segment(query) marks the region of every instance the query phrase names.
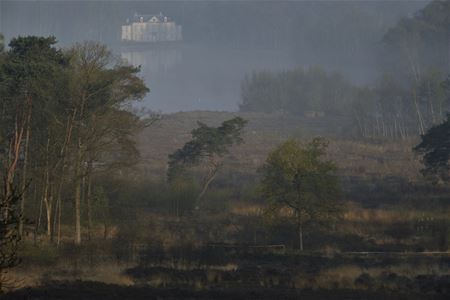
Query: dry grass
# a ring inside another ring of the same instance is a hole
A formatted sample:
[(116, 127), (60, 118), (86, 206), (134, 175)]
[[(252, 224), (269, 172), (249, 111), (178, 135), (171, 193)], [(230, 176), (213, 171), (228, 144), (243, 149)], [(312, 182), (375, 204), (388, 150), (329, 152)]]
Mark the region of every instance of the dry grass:
[(413, 154), (411, 148), (417, 143), (416, 139), (392, 142), (383, 142), (355, 141), (347, 139), (339, 139), (330, 134), (330, 124), (325, 120), (317, 120), (313, 122), (309, 119), (301, 117), (288, 117), (275, 114), (214, 112), (196, 111), (164, 115), (156, 125), (148, 128), (137, 137), (138, 143), (143, 159), (142, 168), (155, 175), (166, 173), (167, 156), (181, 146), (190, 139), (190, 131), (197, 126), (197, 120), (216, 127), (223, 121), (238, 115), (249, 121), (243, 137), (244, 143), (233, 148), (226, 164), (228, 169), (243, 171), (254, 174), (258, 168), (263, 164), (269, 152), (275, 147), (289, 138), (297, 138), (305, 142), (315, 136), (327, 136), (330, 140), (329, 157), (335, 161), (344, 173), (362, 176), (377, 174), (382, 176), (396, 175), (413, 180), (420, 178), (420, 163)]
[(380, 223), (387, 225), (401, 221), (405, 222), (421, 220), (423, 219), (432, 221), (436, 219), (446, 219), (450, 212), (448, 209), (442, 209), (439, 211), (426, 211), (414, 209), (403, 209), (363, 208), (354, 203), (348, 203), (345, 211), (343, 215), (343, 220), (351, 222)]
[(244, 216), (260, 216), (262, 212), (263, 208), (263, 205), (259, 204), (252, 204), (241, 202), (235, 202), (230, 208), (230, 213), (237, 215)]
[(80, 266), (75, 269), (72, 266), (61, 264), (57, 266), (45, 267), (33, 267), (28, 266), (25, 268), (18, 267), (10, 271), (8, 275), (11, 281), (15, 283), (14, 289), (25, 287), (29, 287), (38, 286), (43, 283), (54, 280), (71, 281), (81, 279), (85, 281), (97, 281), (110, 284), (127, 285), (132, 285), (133, 283), (130, 278), (122, 274), (124, 270), (131, 266), (109, 263), (103, 264), (96, 264), (95, 267), (86, 265)]
[(341, 266), (334, 268), (327, 269), (323, 271), (316, 275), (316, 287), (325, 289), (342, 288), (354, 288), (354, 282), (364, 271), (362, 268), (354, 265), (348, 265), (344, 266)]

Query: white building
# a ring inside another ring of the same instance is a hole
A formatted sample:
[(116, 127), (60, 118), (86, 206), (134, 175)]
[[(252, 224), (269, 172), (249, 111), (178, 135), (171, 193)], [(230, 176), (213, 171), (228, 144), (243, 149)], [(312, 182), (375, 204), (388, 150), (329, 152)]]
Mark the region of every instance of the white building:
[(131, 23), (127, 19), (127, 24), (122, 26), (121, 40), (125, 42), (173, 42), (182, 40), (182, 27), (169, 19), (169, 18), (161, 13), (158, 15), (141, 15), (135, 14)]

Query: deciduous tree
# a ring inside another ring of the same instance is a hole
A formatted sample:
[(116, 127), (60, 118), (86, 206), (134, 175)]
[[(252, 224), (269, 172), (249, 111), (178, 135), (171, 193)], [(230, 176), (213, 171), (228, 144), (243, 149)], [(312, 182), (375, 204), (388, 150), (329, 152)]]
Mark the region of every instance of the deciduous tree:
[[(71, 100), (70, 109), (73, 113), (73, 128), (72, 141), (73, 165), (75, 189), (74, 195), (75, 203), (75, 240), (77, 244), (81, 243), (81, 201), (85, 196), (90, 204), (91, 193), (90, 183), (95, 164), (98, 169), (109, 168), (128, 162), (138, 155), (132, 136), (142, 125), (138, 116), (124, 109), (125, 105), (131, 101), (142, 99), (149, 90), (141, 79), (136, 75), (140, 69), (126, 65), (119, 60), (103, 45), (92, 42), (87, 42), (82, 44), (77, 44), (69, 51), (71, 76)], [(88, 205), (88, 214), (90, 217), (90, 205)], [(85, 180), (87, 179), (87, 191), (84, 190), (86, 186)]]
[(304, 146), (294, 140), (289, 140), (279, 146), (268, 155), (266, 162), (262, 168), (262, 193), (267, 201), (266, 213), (273, 217), (281, 218), (280, 210), (287, 207), (297, 226), (299, 249), (303, 252), (304, 246), (303, 242), (304, 224), (309, 221), (327, 221), (335, 218), (339, 212), (338, 198), (340, 189), (336, 175), (336, 166), (334, 162), (324, 159), (328, 142), (320, 138), (316, 138)]

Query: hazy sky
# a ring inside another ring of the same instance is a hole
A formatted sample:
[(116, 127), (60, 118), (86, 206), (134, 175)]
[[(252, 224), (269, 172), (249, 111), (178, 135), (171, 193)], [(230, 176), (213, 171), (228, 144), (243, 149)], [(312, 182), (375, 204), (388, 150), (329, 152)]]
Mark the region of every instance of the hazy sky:
[[(259, 70), (278, 70), (319, 65), (326, 69), (340, 71), (358, 85), (372, 82), (377, 76), (376, 50), (384, 32), (401, 18), (410, 16), (416, 11), (426, 5), (427, 1), (264, 1), (60, 1), (10, 1), (0, 0), (0, 30), (8, 40), (16, 35), (55, 35), (63, 47), (78, 41), (93, 40), (108, 44), (117, 54), (142, 67), (142, 74), (151, 90), (144, 102), (145, 106), (153, 110), (168, 112), (183, 110), (237, 110), (240, 100), (240, 83), (246, 74)], [(161, 12), (170, 16), (183, 27), (184, 43), (166, 48), (152, 48), (146, 47), (130, 49), (122, 46), (119, 40), (121, 24), (136, 12), (144, 14)]]

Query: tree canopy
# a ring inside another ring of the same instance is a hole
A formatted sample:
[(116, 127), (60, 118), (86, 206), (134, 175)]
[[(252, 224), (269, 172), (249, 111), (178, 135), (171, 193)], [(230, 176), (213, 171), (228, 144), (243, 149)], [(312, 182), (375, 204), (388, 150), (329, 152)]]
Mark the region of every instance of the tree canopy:
[(450, 114), (448, 114), (446, 120), (440, 124), (432, 127), (421, 137), (421, 142), (412, 149), (423, 158), (422, 160), (425, 167), (422, 171), (422, 174), (435, 182), (448, 182), (450, 178), (450, 161)]
[(168, 175), (169, 181), (179, 173), (183, 171), (186, 167), (193, 166), (200, 163), (204, 159), (211, 159), (215, 157), (222, 157), (229, 152), (229, 147), (234, 144), (238, 144), (243, 141), (241, 135), (243, 129), (247, 122), (247, 121), (240, 117), (236, 117), (225, 121), (218, 127), (211, 127), (201, 122), (198, 122), (198, 127), (191, 131), (192, 139), (186, 143), (183, 147), (177, 150), (173, 153), (169, 155), (169, 166)]
[(316, 138), (304, 146), (292, 139), (285, 142), (279, 146), (268, 155), (266, 162), (262, 168), (262, 193), (267, 202), (267, 213), (278, 218), (283, 218), (279, 213), (282, 208), (286, 208), (290, 210), (297, 226), (300, 250), (303, 250), (303, 228), (305, 223), (312, 221), (327, 220), (336, 216), (339, 210), (337, 199), (339, 195), (339, 184), (335, 173), (337, 169), (335, 163), (324, 159), (328, 142), (320, 138)]
[(19, 231), (19, 227), (21, 216), (18, 209), (20, 195), (17, 191), (13, 191), (8, 197), (4, 194), (0, 194), (0, 295), (3, 293), (4, 273), (15, 266), (19, 264), (20, 261), (18, 257), (18, 247), (20, 239)]
[(223, 162), (223, 157), (228, 153), (231, 146), (242, 143), (242, 131), (245, 126), (247, 121), (238, 116), (229, 120), (224, 121), (219, 127), (211, 127), (198, 121), (198, 127), (191, 131), (192, 139), (181, 148), (169, 155), (168, 181), (172, 183), (185, 174), (186, 168), (195, 166), (205, 162), (208, 169), (207, 175), (204, 178), (201, 191), (197, 198), (198, 203), (205, 193), (209, 185), (215, 177)]
[[(149, 90), (138, 75), (140, 69), (125, 64), (110, 52), (106, 46), (93, 42), (88, 42), (77, 44), (67, 49), (60, 49), (56, 47), (57, 40), (53, 37), (43, 37), (27, 36), (12, 39), (0, 62), (0, 158), (1, 166), (5, 173), (5, 195), (10, 195), (12, 186), (16, 186), (21, 190), (20, 209), (24, 212), (28, 191), (24, 188), (31, 182), (31, 188), (35, 190), (33, 198), (40, 200), (40, 206), (45, 208), (47, 223), (46, 231), (51, 240), (56, 232), (60, 241), (61, 208), (63, 199), (73, 199), (74, 216), (76, 228), (75, 241), (81, 243), (81, 202), (86, 199), (87, 205), (88, 224), (91, 224), (92, 177), (97, 173), (106, 171), (111, 174), (135, 163), (138, 154), (133, 135), (146, 124), (142, 119), (127, 109), (127, 104), (142, 99)], [(40, 214), (36, 224), (39, 231)]]
[(385, 70), (401, 78), (416, 81), (420, 79), (424, 70), (431, 68), (439, 69), (441, 71), (447, 71), (449, 63), (448, 58), (448, 39), (450, 24), (450, 1), (437, 0), (429, 2), (426, 6), (411, 17), (402, 19), (394, 26), (388, 30), (382, 39), (383, 51), (382, 55), (383, 59), (382, 66)]

